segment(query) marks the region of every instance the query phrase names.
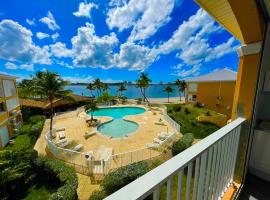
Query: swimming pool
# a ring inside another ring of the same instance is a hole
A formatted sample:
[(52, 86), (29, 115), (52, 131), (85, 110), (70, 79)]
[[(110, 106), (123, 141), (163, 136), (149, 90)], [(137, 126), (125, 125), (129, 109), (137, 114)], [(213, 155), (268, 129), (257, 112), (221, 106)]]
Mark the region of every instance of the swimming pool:
[(140, 107), (111, 107), (109, 108), (101, 108), (98, 110), (93, 112), (94, 117), (95, 116), (106, 116), (111, 117), (114, 119), (112, 120), (104, 123), (98, 126), (97, 129), (100, 132), (105, 135), (112, 136), (110, 137), (117, 138), (122, 137), (127, 135), (130, 133), (134, 132), (138, 129), (139, 125), (135, 122), (130, 121), (122, 119), (126, 116), (131, 115), (136, 115), (141, 114), (145, 112), (145, 109)]

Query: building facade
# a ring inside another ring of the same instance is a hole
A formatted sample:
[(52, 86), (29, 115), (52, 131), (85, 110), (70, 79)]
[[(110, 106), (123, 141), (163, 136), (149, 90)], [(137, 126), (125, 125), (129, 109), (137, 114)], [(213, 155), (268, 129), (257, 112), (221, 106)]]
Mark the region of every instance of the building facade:
[(13, 136), (20, 126), (22, 121), (21, 110), (20, 112), (20, 107), (16, 85), (16, 77), (2, 74), (0, 74), (0, 147), (2, 147), (8, 144), (9, 140), (9, 138)]
[(236, 80), (236, 72), (226, 69), (221, 70), (197, 77), (188, 79), (186, 81), (187, 83), (186, 102), (191, 103), (199, 103), (203, 106), (210, 109), (220, 113), (225, 114), (229, 118), (231, 117), (233, 102), (235, 88)]

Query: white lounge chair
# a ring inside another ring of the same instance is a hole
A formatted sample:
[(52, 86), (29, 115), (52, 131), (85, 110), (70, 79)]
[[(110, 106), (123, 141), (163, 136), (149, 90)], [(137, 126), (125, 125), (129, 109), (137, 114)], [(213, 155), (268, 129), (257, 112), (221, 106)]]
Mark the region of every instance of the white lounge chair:
[(84, 138), (87, 139), (92, 136), (96, 134), (96, 131), (90, 131), (92, 132), (88, 131), (86, 133), (85, 131)]
[(66, 140), (65, 142), (59, 145), (59, 147), (63, 148), (71, 144), (72, 142), (72, 140)]
[(158, 139), (162, 140), (166, 140), (168, 138), (173, 134), (171, 133), (161, 132), (163, 133), (159, 133), (158, 135)]
[(83, 148), (83, 144), (79, 144), (77, 145), (72, 149), (70, 150), (77, 151), (78, 151)]
[(65, 131), (60, 131), (59, 133), (58, 131), (59, 138), (60, 140), (65, 139), (66, 135), (65, 137)]
[(150, 143), (152, 144), (147, 144), (147, 148), (159, 148), (160, 145), (156, 143)]
[(154, 138), (153, 142), (159, 144), (160, 146), (163, 142), (163, 141), (157, 138)]
[(56, 132), (66, 131), (64, 130), (67, 128), (63, 127), (58, 127), (54, 129), (56, 130)]
[(59, 145), (67, 141), (67, 139), (64, 139), (60, 140), (56, 142), (55, 141), (55, 145)]

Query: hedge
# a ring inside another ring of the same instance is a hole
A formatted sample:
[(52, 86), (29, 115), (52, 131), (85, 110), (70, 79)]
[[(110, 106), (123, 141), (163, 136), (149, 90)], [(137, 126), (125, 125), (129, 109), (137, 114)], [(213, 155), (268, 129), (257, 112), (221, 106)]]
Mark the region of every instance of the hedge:
[(57, 179), (58, 178), (61, 184), (61, 188), (60, 186), (55, 193), (51, 194), (50, 200), (72, 200), (77, 199), (77, 195), (78, 179), (75, 170), (71, 167), (58, 160), (55, 160), (42, 157), (40, 157), (36, 160), (35, 164), (39, 169), (54, 175)]
[(106, 195), (105, 191), (101, 190), (95, 190), (97, 191), (93, 191), (89, 199), (90, 200), (102, 200), (108, 196)]
[(123, 187), (146, 173), (150, 170), (147, 162), (143, 161), (135, 163), (133, 163), (129, 165), (119, 168), (116, 170), (106, 175), (104, 179), (101, 184), (101, 186), (107, 195), (109, 195)]
[(173, 156), (177, 155), (178, 154), (186, 149), (191, 146), (194, 139), (193, 134), (191, 133), (186, 133), (182, 138), (177, 141), (173, 143), (172, 148), (172, 152)]

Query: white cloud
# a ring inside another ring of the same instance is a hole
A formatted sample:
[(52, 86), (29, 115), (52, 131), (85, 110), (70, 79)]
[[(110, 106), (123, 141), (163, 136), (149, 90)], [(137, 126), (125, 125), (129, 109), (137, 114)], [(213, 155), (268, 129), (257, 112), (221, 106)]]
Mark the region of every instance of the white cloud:
[(71, 76), (64, 76), (63, 79), (70, 82), (75, 83), (88, 83), (93, 81), (94, 80), (92, 76), (81, 77)]
[(58, 58), (65, 57), (72, 57), (72, 50), (66, 48), (66, 44), (59, 42), (56, 43), (52, 45), (50, 45), (50, 49), (53, 56), (54, 55), (56, 57), (60, 57)]
[(176, 72), (172, 75), (180, 76), (178, 77), (185, 78), (199, 75), (200, 73), (200, 65), (194, 65), (196, 66), (185, 68), (186, 69), (182, 68), (180, 70), (176, 70)]
[(15, 65), (14, 63), (8, 62), (5, 64), (5, 68), (7, 69), (14, 70), (20, 69), (21, 70), (31, 71), (34, 71), (34, 67), (33, 64), (27, 64)]
[(94, 25), (86, 22), (86, 26), (78, 28), (77, 36), (73, 37), (71, 41), (72, 43), (72, 48), (74, 56), (73, 64), (78, 67), (84, 67), (88, 66), (95, 67), (109, 68), (113, 62), (113, 50), (118, 43), (118, 39), (114, 33), (100, 37), (95, 34)]
[[(173, 10), (175, 4), (175, 0), (153, 0), (143, 1), (131, 0), (128, 2), (118, 2), (120, 6), (113, 7), (109, 10), (107, 19), (106, 21), (110, 28), (118, 28), (120, 32), (128, 28), (133, 27), (131, 33), (129, 37), (129, 42), (146, 39), (155, 34), (160, 27), (167, 23), (170, 19), (170, 15)], [(117, 5), (116, 3), (111, 5)]]
[(10, 61), (17, 61), (25, 63), (31, 63), (50, 64), (51, 62), (49, 58), (49, 54), (47, 46), (40, 47), (34, 44), (32, 40), (32, 32), (14, 21), (10, 20), (4, 20), (0, 22), (0, 58)]
[(54, 17), (50, 11), (48, 11), (47, 16), (40, 19), (39, 21), (47, 25), (49, 29), (54, 30), (60, 29), (59, 24), (58, 26), (54, 18)]
[(34, 26), (35, 24), (36, 19), (34, 18), (32, 19), (26, 19), (27, 24), (31, 26)]
[(48, 38), (49, 36), (49, 34), (41, 32), (37, 32), (36, 35), (37, 38), (41, 40), (45, 38)]
[(93, 3), (87, 3), (89, 4), (81, 2), (79, 5), (78, 11), (74, 12), (73, 15), (75, 15), (77, 17), (89, 17), (90, 19), (90, 13), (93, 8), (97, 8), (97, 5)]
[(13, 69), (18, 69), (17, 65), (13, 64), (15, 63), (7, 62), (5, 65), (6, 70), (7, 69), (10, 69), (15, 70)]
[(123, 68), (127, 68), (130, 70), (143, 70), (153, 63), (157, 58), (157, 55), (149, 48), (141, 45), (137, 45), (133, 43), (125, 43), (120, 46), (120, 52), (115, 57), (115, 65), (118, 67)]
[(56, 41), (60, 35), (59, 34), (57, 31), (56, 33), (52, 34), (51, 37), (53, 40), (54, 41)]
[(70, 65), (69, 64), (62, 61), (60, 61), (56, 63), (58, 64), (65, 67), (70, 69), (74, 69), (74, 67)]

